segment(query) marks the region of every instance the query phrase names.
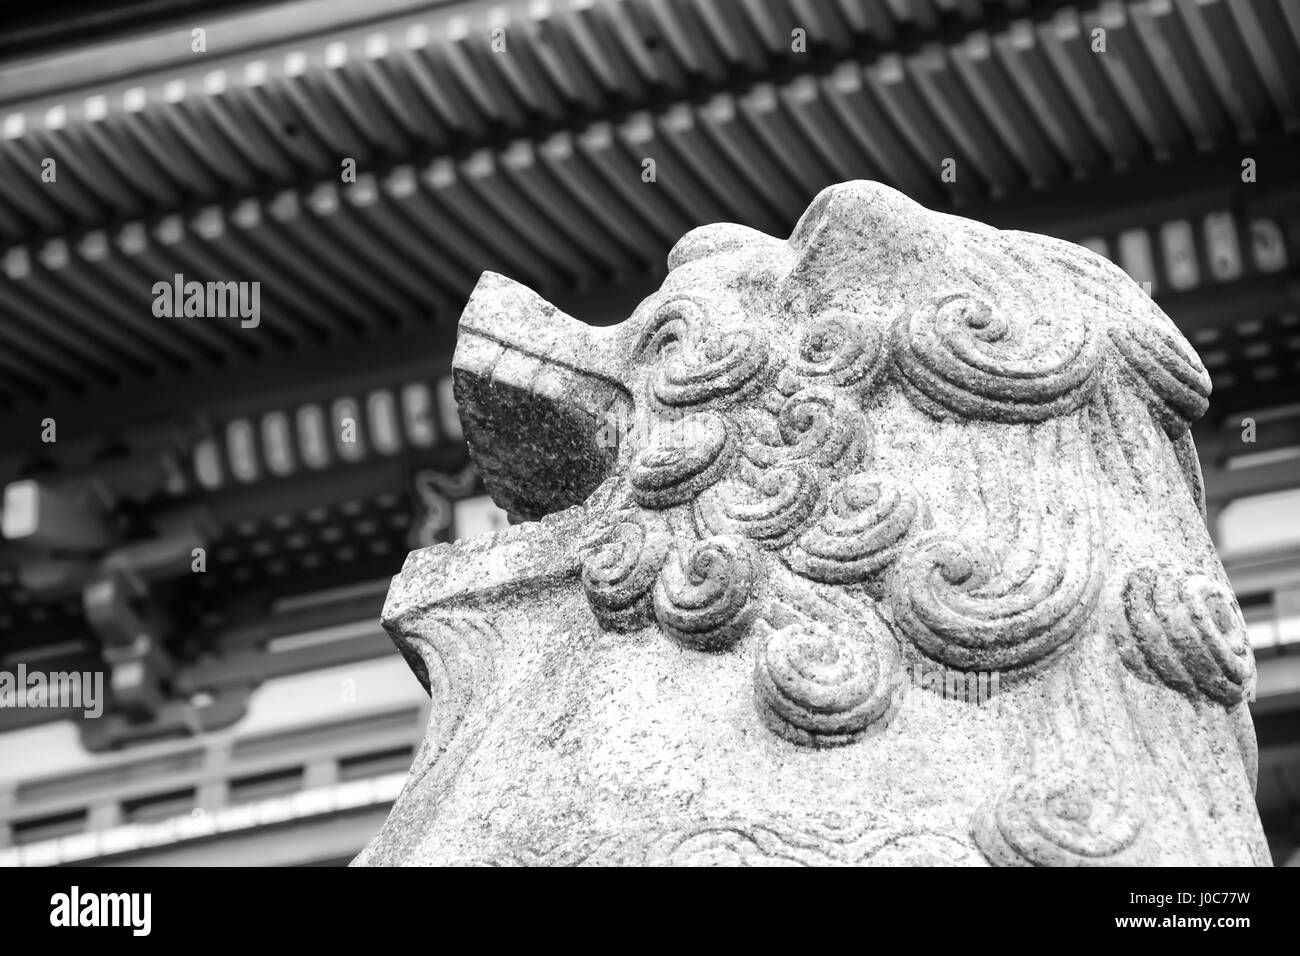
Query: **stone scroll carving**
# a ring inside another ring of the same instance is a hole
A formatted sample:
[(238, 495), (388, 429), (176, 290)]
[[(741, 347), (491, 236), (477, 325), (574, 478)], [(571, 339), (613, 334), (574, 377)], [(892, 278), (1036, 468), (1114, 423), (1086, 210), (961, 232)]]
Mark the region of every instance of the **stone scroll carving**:
[[(938, 862), (1019, 865), (1257, 861), (1267, 858), (1250, 798), (1255, 762), (1246, 708), (1255, 672), (1243, 620), (1204, 526), (1201, 480), (1188, 427), (1208, 407), (1209, 375), (1170, 319), (1116, 267), (1080, 246), (926, 211), (888, 188), (859, 181), (818, 194), (787, 241), (728, 224), (698, 228), (676, 244), (663, 285), (620, 324), (596, 329), (568, 317), (509, 279), (485, 273), (461, 318), (454, 377), (467, 441), (489, 491), (519, 524), (496, 539), (415, 552), (391, 591), (385, 621), (418, 670), (428, 664), (422, 614), (465, 613), (492, 624), (498, 711), (476, 711), (474, 745), (431, 795), (399, 800), (406, 828), (424, 811), (427, 833), (383, 834), (367, 861), (582, 862)], [(802, 810), (813, 805), (851, 823), (835, 837)], [(997, 694), (954, 695), (977, 681)]]
[(1253, 663), (1240, 609), (1229, 587), (1214, 578), (1179, 567), (1142, 567), (1130, 573), (1124, 584), (1122, 620), (1117, 613), (1114, 634), (1123, 661), (1129, 669), (1146, 680), (1166, 684), (1190, 698), (1204, 698), (1228, 707), (1237, 704), (1247, 695), (1253, 675)]

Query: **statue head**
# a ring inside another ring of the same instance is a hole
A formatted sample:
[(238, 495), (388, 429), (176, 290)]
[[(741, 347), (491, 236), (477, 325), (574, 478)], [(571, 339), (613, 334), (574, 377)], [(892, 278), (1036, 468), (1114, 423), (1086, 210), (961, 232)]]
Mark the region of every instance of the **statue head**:
[[(1014, 704), (997, 715), (934, 717), (935, 722), (989, 721), (1025, 741), (1010, 782), (985, 795), (952, 839), (994, 863), (1163, 860), (1149, 815), (1153, 792), (1173, 784), (1133, 768), (1149, 742), (1137, 713), (1179, 700), (1241, 748), (1240, 781), (1252, 775), (1253, 745), (1240, 734), (1254, 669), (1241, 615), (1205, 529), (1200, 473), (1188, 426), (1206, 410), (1210, 379), (1192, 349), (1148, 295), (1112, 264), (1081, 246), (925, 210), (886, 186), (852, 181), (822, 191), (786, 240), (727, 223), (693, 229), (673, 247), (664, 284), (619, 325), (597, 328), (578, 323), (506, 277), (485, 273), (463, 313), (454, 364), (456, 393), (471, 454), (496, 502), (526, 523), (572, 509), (569, 566), (594, 632), (665, 643), (704, 684), (751, 701), (753, 726), (801, 754), (825, 754), (885, 744), (915, 685), (938, 692), (986, 679)], [(398, 634), (412, 604), (391, 598), (386, 620)], [(1068, 711), (1072, 730), (1032, 728)], [(960, 700), (943, 707), (982, 708), (988, 701)]]

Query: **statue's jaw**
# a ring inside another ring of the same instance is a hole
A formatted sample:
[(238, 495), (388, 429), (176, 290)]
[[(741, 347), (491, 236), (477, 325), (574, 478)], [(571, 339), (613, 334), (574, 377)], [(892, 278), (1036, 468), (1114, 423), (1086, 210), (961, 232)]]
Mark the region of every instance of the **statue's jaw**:
[(453, 366), (455, 392), (471, 456), (494, 500), (517, 519), (531, 520), (583, 502), (611, 472), (617, 457), (617, 441), (609, 439), (610, 423), (619, 421), (630, 400), (618, 379), (619, 365), (606, 360), (608, 335), (563, 314), (527, 288), (493, 273), (484, 273), (462, 316)]

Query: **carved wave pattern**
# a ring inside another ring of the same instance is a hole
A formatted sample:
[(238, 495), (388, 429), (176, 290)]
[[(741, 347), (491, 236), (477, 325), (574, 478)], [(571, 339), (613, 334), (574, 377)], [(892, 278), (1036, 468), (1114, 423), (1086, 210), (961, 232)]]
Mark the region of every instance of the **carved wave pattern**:
[[(665, 520), (626, 523), (609, 536), (604, 550), (584, 561), (583, 584), (601, 626), (623, 630), (653, 619), (664, 633), (685, 646), (710, 652), (733, 647), (771, 603), (786, 600), (767, 586), (777, 572), (828, 585), (863, 585), (876, 594), (887, 574), (896, 574), (895, 621), (922, 652), (956, 670), (1017, 670), (1054, 654), (1091, 614), (1100, 582), (1096, 505), (1082, 463), (1038, 465), (1011, 561), (979, 543), (926, 532), (931, 519), (912, 487), (869, 469), (872, 448), (864, 403), (889, 366), (885, 333), (863, 318), (837, 311), (815, 320), (786, 358), (770, 356), (761, 335), (706, 333), (708, 310), (695, 300), (675, 300), (662, 308), (643, 348), (655, 355), (647, 383), (654, 399), (686, 415), (657, 425), (648, 442), (631, 456), (627, 480), (634, 505)], [(918, 396), (976, 416), (1031, 422), (1076, 406), (1090, 390), (1099, 340), (1083, 319), (1063, 331), (1031, 306), (1011, 319), (951, 298), (938, 305), (933, 323), (897, 322), (889, 334), (908, 354), (893, 357)], [(857, 643), (821, 633), (783, 630), (760, 644), (755, 672), (758, 710), (777, 732), (811, 746), (851, 739), (882, 715), (872, 670), (897, 649), (889, 640)], [(1052, 464), (1062, 450), (1080, 445), (1077, 434), (1062, 441), (1060, 419), (1042, 426), (1050, 440), (1030, 461)], [(943, 370), (970, 386), (963, 395), (930, 387)], [(1065, 484), (1073, 491), (1061, 503), (1049, 498)]]
[(1143, 301), (1125, 320), (1113, 323), (1109, 329), (1109, 338), (1128, 365), (1127, 382), (1143, 400), (1155, 418), (1170, 436), (1176, 438), (1205, 413), (1211, 388), (1211, 379), (1199, 358), (1173, 323), (1155, 304)]
[(693, 500), (699, 493), (722, 477), (730, 462), (732, 442), (726, 419), (716, 412), (700, 412), (660, 425), (648, 445), (637, 453), (629, 469), (629, 479), (635, 501), (646, 508), (662, 509)]
[(945, 532), (932, 532), (916, 537), (895, 565), (891, 599), (895, 623), (923, 654), (956, 670), (998, 671), (1011, 678), (1046, 660), (1065, 645), (1093, 614), (1102, 585), (1104, 555), (1094, 477), (1078, 422), (1058, 421), (1044, 426), (1031, 441), (1038, 446), (1028, 459), (1034, 463), (1025, 483), (1028, 497), (1020, 511), (1015, 536), (1001, 556), (987, 541)]
[(739, 478), (721, 483), (701, 494), (696, 503), (696, 525), (710, 533), (739, 532), (764, 548), (775, 548), (787, 544), (818, 508), (821, 492), (816, 470), (806, 464), (794, 463), (765, 469), (741, 468)]
[(825, 827), (796, 827), (774, 823), (765, 825), (737, 822), (706, 825), (668, 834), (655, 841), (644, 855), (645, 865), (686, 866), (955, 866), (979, 864), (978, 854), (956, 837), (936, 831), (864, 828), (844, 832)]
[(893, 678), (899, 671), (899, 657), (895, 640), (875, 611), (851, 624), (797, 623), (773, 630), (760, 621), (759, 628), (766, 631), (755, 662), (755, 701), (762, 720), (776, 735), (803, 746), (826, 747), (850, 743), (864, 735), (872, 726), (884, 726), (897, 700)]
[(1132, 788), (1117, 785), (1113, 780), (1118, 770), (1104, 765), (1115, 758), (1106, 754), (1087, 754), (1088, 745), (1082, 743), (1080, 751), (1063, 766), (1055, 767), (1041, 775), (1018, 775), (1004, 794), (979, 815), (974, 825), (975, 839), (990, 861), (999, 866), (1031, 865), (1042, 866), (1122, 865), (1128, 862), (1121, 855), (1136, 842), (1142, 830), (1142, 820), (1137, 811), (1137, 799)]
[(670, 549), (671, 539), (666, 522), (656, 513), (631, 511), (624, 514), (598, 549), (585, 557), (581, 570), (581, 580), (591, 606), (601, 626), (609, 630), (625, 631), (650, 623), (652, 612), (649, 596)]
[[(846, 311), (827, 314), (806, 330), (789, 359), (772, 356), (761, 333), (710, 331), (706, 305), (695, 299), (677, 297), (658, 309), (639, 349), (652, 362), (647, 386), (653, 399), (682, 417), (657, 422), (645, 443), (631, 454), (626, 484), (640, 517), (619, 516), (583, 558), (582, 583), (597, 620), (608, 629), (629, 630), (654, 620), (665, 633), (686, 646), (708, 651), (731, 647), (750, 626), (766, 601), (767, 561), (760, 552), (789, 548), (827, 506), (824, 485), (860, 469), (870, 453), (870, 434), (862, 409), (867, 390), (880, 380), (886, 365), (881, 331)], [(851, 482), (838, 495), (844, 522), (855, 521), (864, 535), (854, 560), (882, 565), (893, 556), (901, 513), (871, 535), (862, 517), (850, 515), (876, 492)], [(852, 532), (832, 519), (823, 534)], [(808, 540), (815, 552), (821, 538)]]
[(1202, 697), (1231, 708), (1243, 701), (1254, 678), (1254, 666), (1245, 625), (1238, 605), (1229, 588), (1207, 575), (1163, 566), (1139, 568), (1127, 577), (1123, 591), (1123, 614), (1117, 614), (1112, 633), (1126, 667), (1148, 682), (1160, 682), (1192, 698)]
[(1124, 383), (1147, 406), (1153, 416), (1171, 438), (1177, 438), (1206, 412), (1212, 382), (1199, 357), (1171, 319), (1156, 305), (1154, 301), (1113, 264), (1080, 248), (1072, 248), (1064, 255), (1056, 242), (1035, 236), (1031, 241), (1040, 247), (1045, 261), (1071, 279), (1073, 292), (1092, 304), (1093, 311), (1105, 317), (1106, 334), (1119, 361)]
[(684, 555), (674, 555), (665, 565), (658, 578), (653, 595), (654, 616), (663, 631), (680, 643), (699, 650), (720, 650), (730, 646), (743, 634), (757, 614), (766, 576), (764, 565), (754, 545), (746, 539), (735, 535), (716, 535), (688, 547)]
[(1136, 767), (1126, 711), (1107, 713), (1104, 701), (1122, 694), (1105, 664), (1090, 661), (1054, 671), (1050, 685), (1024, 717), (1025, 766), (996, 797), (982, 805), (970, 826), (975, 841), (990, 862), (999, 866), (1076, 866), (1131, 865), (1141, 860), (1147, 810)]
[(887, 568), (897, 559), (914, 528), (927, 522), (924, 510), (914, 489), (890, 478), (856, 474), (838, 482), (831, 490), (827, 507), (814, 526), (805, 532), (781, 554), (787, 566), (797, 573), (820, 582), (832, 584), (860, 584)]
[(797, 378), (782, 375), (780, 387), (789, 388), (790, 392), (779, 405), (773, 428), (765, 427), (751, 416), (745, 421), (750, 427), (740, 450), (744, 457), (759, 467), (772, 467), (795, 462), (806, 462), (831, 476), (845, 473), (858, 467), (870, 454), (870, 432), (858, 401), (841, 389), (816, 385), (803, 387)]
[(1077, 408), (1089, 399), (1097, 377), (1103, 339), (1097, 322), (1074, 298), (1055, 295), (1053, 277), (1016, 255), (1003, 252), (995, 264), (986, 252), (972, 250), (963, 280), (969, 286), (930, 300), (896, 319), (888, 332), (898, 381), (914, 403), (934, 417), (968, 417), (1005, 422), (1041, 422)]
[(801, 339), (793, 366), (794, 371), (811, 380), (844, 388), (850, 388), (863, 395), (869, 392), (886, 367), (883, 335), (879, 328), (850, 313), (839, 311), (820, 317), (812, 323)]
[(691, 299), (675, 299), (659, 307), (648, 346), (664, 360), (656, 364), (651, 380), (651, 392), (662, 405), (676, 409), (699, 408), (722, 399), (734, 399), (762, 385), (770, 354), (765, 336), (757, 329), (718, 330), (710, 326), (703, 305)]
[(521, 847), (485, 860), (450, 860), (447, 865), (507, 866), (655, 866), (688, 867), (963, 866), (987, 865), (970, 842), (949, 833), (914, 827), (888, 827), (865, 824), (839, 826), (772, 819), (725, 818), (688, 825), (634, 829), (624, 834), (596, 837), (593, 845), (584, 850), (541, 850)]

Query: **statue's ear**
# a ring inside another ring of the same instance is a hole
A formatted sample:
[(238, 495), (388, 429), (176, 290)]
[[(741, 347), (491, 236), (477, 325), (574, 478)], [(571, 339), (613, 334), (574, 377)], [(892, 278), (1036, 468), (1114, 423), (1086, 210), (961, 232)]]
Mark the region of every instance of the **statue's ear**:
[(715, 223), (698, 227), (687, 232), (673, 247), (668, 256), (667, 264), (670, 272), (687, 263), (759, 244), (780, 244), (778, 240), (759, 231), (742, 225), (731, 223)]
[(900, 272), (910, 271), (940, 253), (946, 241), (936, 215), (890, 187), (874, 182), (858, 180), (830, 186), (819, 193), (798, 222), (788, 242), (797, 259), (786, 283), (792, 288), (818, 289), (833, 285), (841, 287), (863, 281), (874, 284), (896, 280)]

